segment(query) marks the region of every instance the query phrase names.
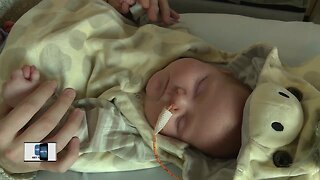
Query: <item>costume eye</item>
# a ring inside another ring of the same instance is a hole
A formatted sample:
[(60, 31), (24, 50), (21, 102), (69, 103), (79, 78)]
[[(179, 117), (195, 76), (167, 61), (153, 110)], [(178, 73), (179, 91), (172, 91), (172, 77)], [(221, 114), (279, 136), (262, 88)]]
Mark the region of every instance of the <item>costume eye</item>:
[(286, 94), (282, 92), (278, 92), (280, 95), (286, 98), (288, 98), (290, 97)]
[(207, 76), (205, 76), (205, 77), (201, 79), (201, 80), (197, 82), (195, 90), (195, 96), (199, 96), (197, 95), (200, 94), (204, 87), (206, 79), (207, 79)]

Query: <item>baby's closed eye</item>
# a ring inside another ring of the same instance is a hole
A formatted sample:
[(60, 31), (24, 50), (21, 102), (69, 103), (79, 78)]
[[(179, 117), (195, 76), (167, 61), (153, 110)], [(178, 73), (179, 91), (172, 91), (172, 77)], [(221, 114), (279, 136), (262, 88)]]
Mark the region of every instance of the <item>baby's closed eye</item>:
[(196, 97), (202, 92), (205, 87), (206, 81), (208, 78), (208, 76), (203, 77), (205, 78), (200, 79), (200, 81), (196, 82), (195, 88), (194, 97)]

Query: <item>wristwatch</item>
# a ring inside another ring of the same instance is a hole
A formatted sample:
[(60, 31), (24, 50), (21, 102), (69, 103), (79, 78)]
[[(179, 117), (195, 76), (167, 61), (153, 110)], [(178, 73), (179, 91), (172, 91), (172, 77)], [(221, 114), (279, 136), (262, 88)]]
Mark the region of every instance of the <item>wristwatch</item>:
[(132, 19), (140, 26), (144, 25), (149, 23), (149, 21), (147, 13), (139, 3), (136, 3), (136, 4), (132, 6), (129, 10), (132, 16)]

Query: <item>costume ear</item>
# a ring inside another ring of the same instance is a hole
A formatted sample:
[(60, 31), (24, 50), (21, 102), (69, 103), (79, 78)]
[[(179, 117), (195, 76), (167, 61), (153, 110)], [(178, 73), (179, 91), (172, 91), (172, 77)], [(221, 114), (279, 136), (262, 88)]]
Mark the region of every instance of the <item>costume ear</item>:
[(296, 97), (298, 101), (301, 101), (303, 97), (303, 95), (299, 89), (292, 87), (287, 88), (288, 91)]

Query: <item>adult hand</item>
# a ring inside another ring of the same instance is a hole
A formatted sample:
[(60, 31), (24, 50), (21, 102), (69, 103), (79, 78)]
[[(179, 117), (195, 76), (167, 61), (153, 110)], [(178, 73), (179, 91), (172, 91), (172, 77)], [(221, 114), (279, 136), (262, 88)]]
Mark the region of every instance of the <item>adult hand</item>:
[[(10, 173), (21, 173), (42, 170), (46, 170), (54, 172), (64, 172), (75, 162), (78, 157), (79, 149), (79, 139), (73, 136), (79, 128), (84, 115), (84, 113), (78, 109), (73, 110), (69, 116), (67, 121), (59, 131), (53, 137), (47, 138), (46, 137), (56, 126), (68, 109), (75, 97), (75, 91), (71, 89), (65, 89), (56, 102), (34, 123), (27, 127), (24, 127), (28, 122), (53, 94), (57, 85), (53, 80), (40, 84), (38, 88), (28, 96), (11, 111), (5, 104), (0, 104), (0, 166)], [(56, 142), (58, 155), (56, 162), (24, 162), (24, 142)]]
[(137, 0), (137, 2), (141, 4), (143, 8), (147, 10), (149, 20), (153, 22), (159, 21), (158, 20), (158, 16), (160, 13), (161, 21), (161, 22), (165, 24), (166, 25), (174, 24), (174, 23), (178, 22), (178, 21), (180, 17), (178, 13), (172, 9), (171, 9), (169, 5), (168, 0)]
[[(171, 9), (169, 5), (168, 0), (107, 0), (108, 3), (116, 9), (116, 10), (125, 15), (129, 12), (130, 7), (136, 3), (138, 3), (147, 11), (149, 20), (153, 22), (161, 21), (164, 25), (170, 25), (175, 23), (178, 22), (178, 21), (180, 17), (178, 13)], [(158, 17), (160, 15), (161, 19), (159, 21)]]
[(112, 6), (119, 12), (125, 15), (129, 12), (129, 8), (136, 3), (136, 0), (106, 0), (107, 2), (108, 3)]

